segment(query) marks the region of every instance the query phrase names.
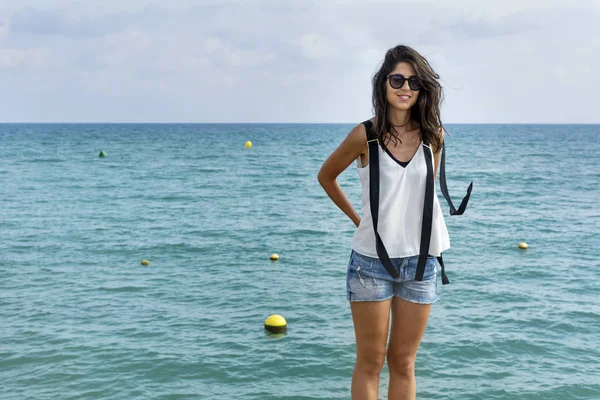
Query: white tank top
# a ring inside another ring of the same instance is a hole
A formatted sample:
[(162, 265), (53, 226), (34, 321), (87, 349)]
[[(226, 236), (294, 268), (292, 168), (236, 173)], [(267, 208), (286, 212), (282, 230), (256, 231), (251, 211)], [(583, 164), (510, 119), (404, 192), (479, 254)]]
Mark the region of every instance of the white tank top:
[[(378, 229), (381, 238), (390, 258), (398, 258), (418, 255), (420, 251), (420, 243), (427, 168), (423, 151), (429, 151), (433, 160), (433, 153), (430, 147), (421, 143), (418, 150), (406, 167), (402, 167), (379, 146), (380, 191)], [(358, 173), (362, 187), (362, 216), (360, 224), (354, 234), (352, 247), (355, 251), (366, 256), (377, 258), (370, 203), (369, 190), (369, 165), (361, 167), (360, 156), (357, 160)], [(434, 188), (432, 230), (429, 254), (433, 256), (440, 256), (441, 252), (450, 248), (449, 237), (435, 187)]]

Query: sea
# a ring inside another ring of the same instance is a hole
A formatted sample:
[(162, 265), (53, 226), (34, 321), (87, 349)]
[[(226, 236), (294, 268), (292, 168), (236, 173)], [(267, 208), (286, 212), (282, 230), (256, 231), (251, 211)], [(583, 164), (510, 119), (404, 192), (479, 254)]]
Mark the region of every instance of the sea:
[[(332, 202), (316, 180), (320, 167), (355, 124), (0, 124), (0, 399), (246, 399), (269, 400), (348, 399), (355, 356), (355, 341), (345, 279), (355, 225)], [(438, 185), (437, 191), (450, 234), (451, 248), (443, 254), (451, 284), (439, 286), (440, 300), (434, 304), (416, 360), (417, 399), (512, 400), (600, 399), (600, 125), (448, 124), (446, 142), (446, 172), (450, 194), (457, 207), (471, 181), (474, 187), (465, 215), (451, 217)], [(350, 165), (337, 179), (352, 205), (360, 211), (361, 195), (356, 165)], [(287, 320), (287, 332), (276, 335), (265, 330), (265, 320), (276, 313)], [(388, 366), (381, 373), (379, 399), (387, 399)]]

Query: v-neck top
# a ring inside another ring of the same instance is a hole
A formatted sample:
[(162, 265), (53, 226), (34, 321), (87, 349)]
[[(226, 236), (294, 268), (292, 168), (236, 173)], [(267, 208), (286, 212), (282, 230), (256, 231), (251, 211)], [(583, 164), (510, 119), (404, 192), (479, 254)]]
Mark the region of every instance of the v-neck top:
[[(420, 243), (427, 168), (423, 151), (429, 151), (433, 160), (433, 153), (430, 147), (421, 141), (419, 147), (409, 163), (404, 167), (398, 164), (397, 160), (379, 145), (378, 150), (379, 154), (380, 188), (378, 226), (378, 232), (391, 258), (398, 258), (418, 255), (420, 251)], [(363, 167), (358, 156), (357, 161), (358, 173), (362, 188), (362, 215), (360, 224), (354, 234), (352, 246), (355, 251), (363, 255), (378, 258), (375, 243), (369, 197), (369, 165)], [(444, 251), (450, 248), (449, 237), (436, 191), (434, 186), (434, 197), (431, 240), (429, 254), (437, 257)]]
[(387, 146), (381, 146), (383, 149), (390, 157), (392, 159), (398, 164), (404, 168), (406, 168), (411, 161), (414, 156), (409, 160), (407, 161), (401, 161), (399, 160), (395, 157), (394, 156), (388, 148)]

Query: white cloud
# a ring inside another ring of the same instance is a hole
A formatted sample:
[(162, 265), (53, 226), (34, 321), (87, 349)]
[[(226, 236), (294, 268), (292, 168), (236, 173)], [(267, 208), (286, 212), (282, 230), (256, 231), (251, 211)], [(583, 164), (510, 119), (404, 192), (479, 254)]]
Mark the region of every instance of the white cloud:
[(219, 50), (223, 46), (223, 42), (219, 39), (215, 37), (207, 37), (202, 40), (204, 51), (208, 54), (214, 53)]
[(42, 66), (48, 55), (47, 49), (22, 49), (0, 48), (0, 70), (5, 69), (28, 68), (34, 68)]
[[(386, 50), (399, 43), (409, 44), (426, 56), (439, 74), (446, 89), (444, 116), (447, 122), (600, 122), (591, 106), (600, 87), (591, 70), (600, 62), (598, 17), (600, 12), (597, 2), (583, 0), (572, 5), (557, 1), (512, 1), (481, 3), (469, 0), (420, 2), (383, 0), (364, 1), (328, 0), (280, 3), (274, 0), (238, 1), (158, 1), (152, 6), (141, 0), (120, 1), (108, 0), (93, 7), (65, 0), (23, 0), (19, 2), (0, 0), (0, 68), (11, 73), (0, 74), (0, 120), (10, 120), (22, 114), (33, 120), (79, 120), (84, 116), (93, 120), (233, 121), (348, 122), (362, 119), (371, 113), (370, 80)], [(11, 98), (10, 90), (34, 95), (41, 106), (25, 112)], [(555, 100), (551, 92), (569, 92), (577, 101)], [(58, 92), (65, 107), (48, 107), (56, 102)], [(229, 113), (233, 105), (239, 106), (234, 116)], [(104, 107), (108, 98), (115, 107)], [(90, 109), (82, 113), (84, 103)]]
[(117, 13), (102, 15), (100, 16), (87, 14), (85, 9), (74, 9), (70, 8), (62, 9), (43, 9), (23, 8), (15, 13), (12, 18), (11, 25), (11, 32), (34, 35), (56, 35), (83, 39), (89, 37), (101, 36), (107, 33), (121, 30), (127, 22), (128, 16), (123, 13)]
[(296, 43), (300, 48), (302, 54), (306, 57), (312, 60), (326, 60), (333, 56), (334, 47), (329, 40), (321, 35), (312, 33), (303, 35)]
[(0, 20), (0, 40), (4, 37), (5, 37), (8, 31), (9, 27), (9, 21), (5, 20), (4, 21)]

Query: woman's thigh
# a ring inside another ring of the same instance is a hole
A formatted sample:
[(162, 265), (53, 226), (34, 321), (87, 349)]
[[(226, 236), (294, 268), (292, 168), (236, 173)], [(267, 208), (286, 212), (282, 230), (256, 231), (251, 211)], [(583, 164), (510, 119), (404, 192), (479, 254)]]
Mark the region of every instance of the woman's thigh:
[(392, 325), (390, 335), (388, 350), (388, 365), (390, 362), (390, 358), (396, 358), (400, 363), (412, 362), (416, 356), (417, 351), (426, 328), (431, 308), (431, 304), (420, 304), (404, 300), (398, 297), (394, 297), (392, 304)]
[(380, 301), (372, 301), (350, 302), (351, 309), (356, 341), (356, 346), (357, 360), (372, 363), (384, 362), (386, 353), (387, 341), (389, 329), (390, 311), (392, 298)]

